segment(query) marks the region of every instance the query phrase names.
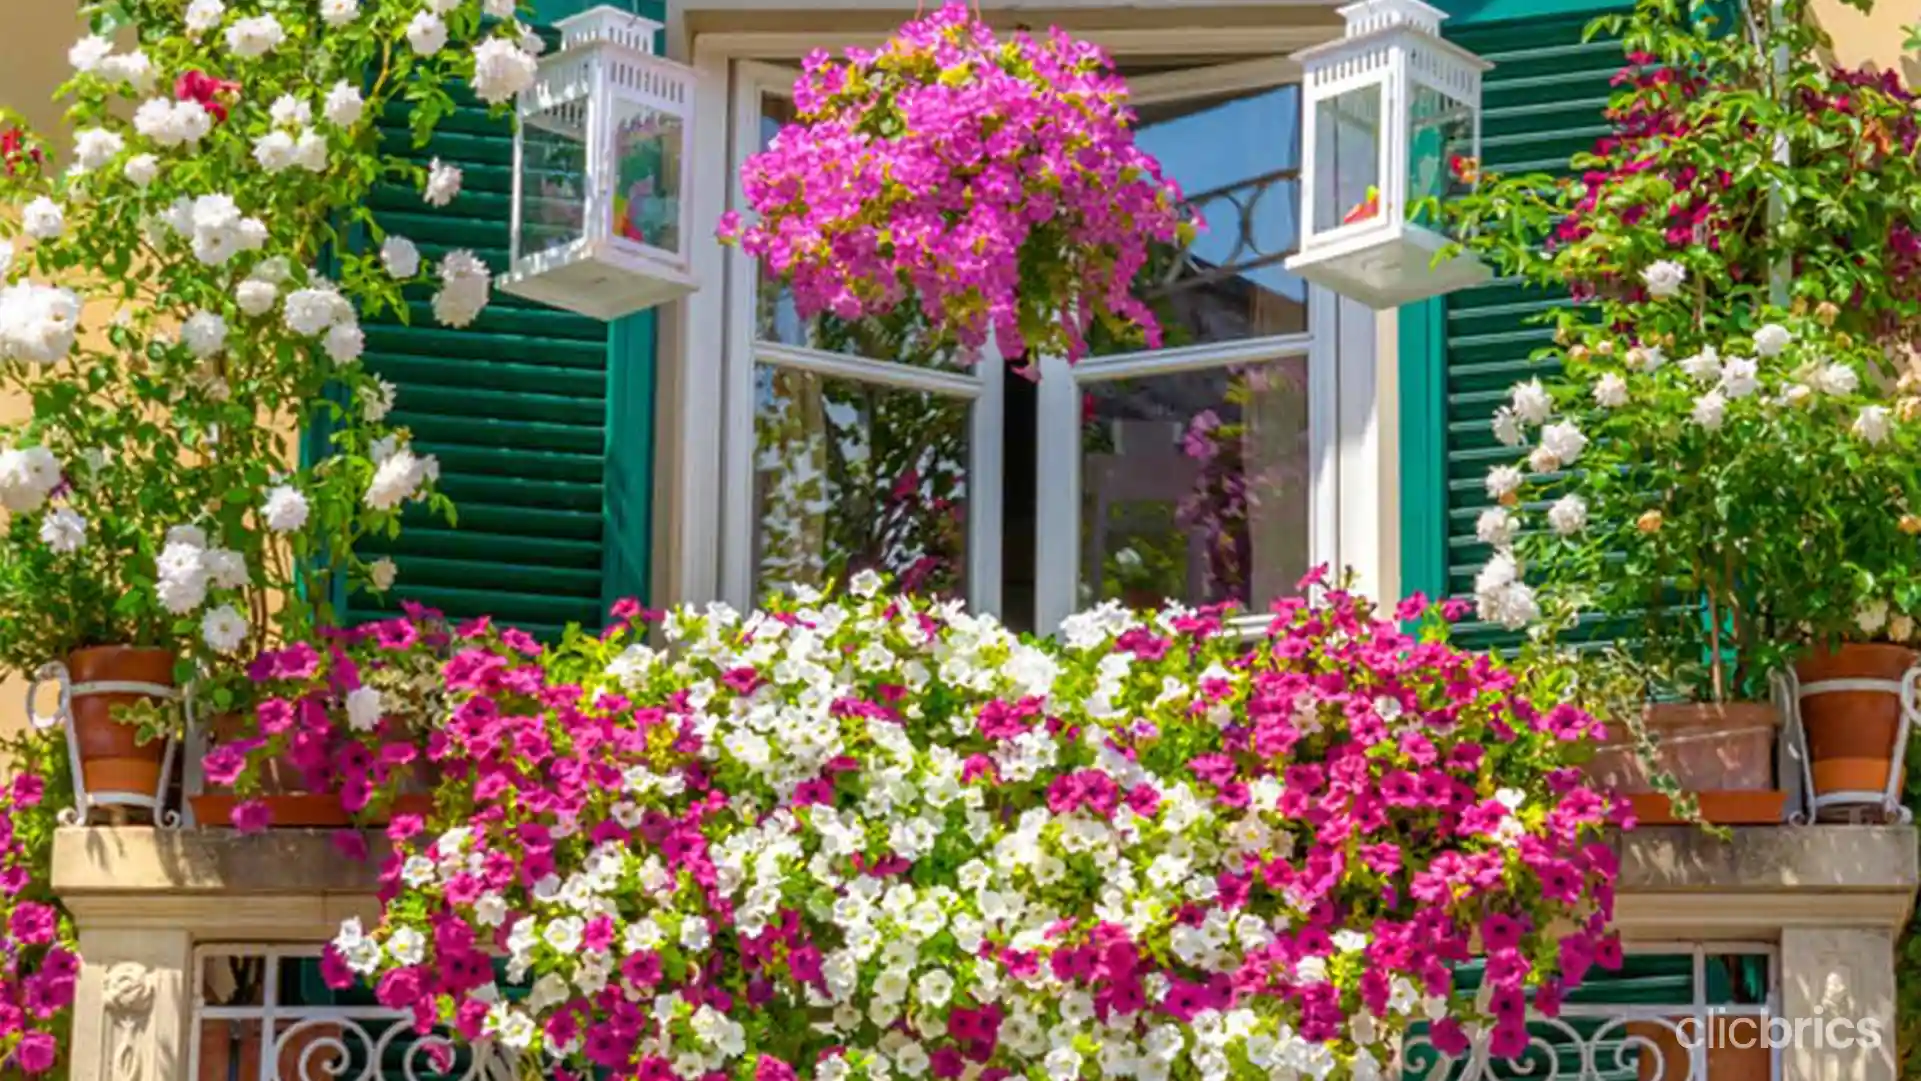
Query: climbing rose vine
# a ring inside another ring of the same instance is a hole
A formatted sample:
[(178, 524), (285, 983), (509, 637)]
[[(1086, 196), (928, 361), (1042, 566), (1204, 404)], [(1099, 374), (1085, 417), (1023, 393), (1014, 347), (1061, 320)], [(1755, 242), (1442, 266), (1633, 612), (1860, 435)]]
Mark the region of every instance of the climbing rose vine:
[(907, 23), (879, 52), (851, 48), (840, 62), (819, 51), (808, 57), (793, 97), (798, 117), (742, 169), (744, 191), (757, 220), (748, 223), (730, 212), (719, 231), (789, 283), (801, 318), (826, 312), (847, 320), (886, 313), (902, 303), (917, 302), (938, 335), (958, 341), (970, 356), (995, 332), (1005, 353), (1084, 355), (1093, 323), (1159, 345), (1159, 322), (1129, 290), (1154, 244), (1186, 243), (1195, 227), (1180, 208), (1181, 190), (1133, 140), (1124, 84), (1103, 52), (1056, 29), (1040, 41), (1019, 32), (1003, 43), (961, 3), (949, 3), (932, 16)]
[[(1527, 998), (1548, 1014), (1593, 965), (1618, 964), (1618, 943), (1602, 930), (1612, 905), (1615, 859), (1597, 835), (1614, 811), (1558, 754), (1597, 725), (1573, 705), (1535, 706), (1533, 678), (1449, 646), (1435, 612), (1417, 639), (1399, 628), (1424, 612), (1418, 597), (1387, 613), (1343, 591), (1278, 603), (1264, 636), (1227, 633), (1218, 610), (1168, 610), (1145, 621), (1113, 605), (1068, 620), (1060, 640), (1029, 641), (959, 607), (888, 595), (870, 573), (835, 600), (809, 594), (747, 616), (718, 605), (666, 615), (657, 652), (631, 605), (600, 638), (579, 633), (549, 652), (478, 625), (461, 630), (444, 671), (451, 714), (429, 749), (445, 777), (431, 816), (395, 818), (379, 926), (345, 925), (323, 960), (331, 983), (371, 982), (382, 1002), (537, 1063), (561, 1061), (578, 1076), (686, 1079), (1109, 1077), (1384, 1077), (1407, 1027), (1428, 1018), (1436, 1048), (1458, 1055), (1478, 1030), (1498, 1056), (1524, 1049)], [(1454, 965), (1485, 955), (1485, 998), (1454, 997)], [(497, 994), (494, 951), (525, 995)]]

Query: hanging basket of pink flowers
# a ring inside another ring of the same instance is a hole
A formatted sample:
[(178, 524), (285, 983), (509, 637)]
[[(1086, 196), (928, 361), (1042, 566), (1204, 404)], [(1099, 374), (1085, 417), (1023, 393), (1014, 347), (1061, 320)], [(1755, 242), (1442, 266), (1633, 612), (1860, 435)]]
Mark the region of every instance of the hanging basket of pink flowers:
[(1200, 225), (1183, 206), (1180, 189), (1134, 141), (1125, 85), (1101, 50), (1055, 29), (1040, 40), (1020, 32), (1003, 41), (965, 5), (952, 1), (930, 16), (909, 22), (878, 51), (851, 49), (838, 61), (819, 51), (808, 57), (794, 93), (798, 119), (743, 165), (742, 182), (752, 221), (730, 211), (718, 229), (722, 242), (737, 243), (789, 286), (803, 319), (825, 313), (851, 322), (917, 303), (933, 335), (971, 357), (993, 337), (1005, 355), (1082, 357), (1096, 321), (1123, 338), (1158, 347), (1161, 328), (1131, 287), (1156, 245), (1185, 245)]

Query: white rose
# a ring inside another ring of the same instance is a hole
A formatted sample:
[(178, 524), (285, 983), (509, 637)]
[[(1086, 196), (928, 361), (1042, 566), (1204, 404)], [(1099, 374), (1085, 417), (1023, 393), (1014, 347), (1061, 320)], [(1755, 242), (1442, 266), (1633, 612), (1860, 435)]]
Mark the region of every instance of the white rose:
[(1886, 601), (1877, 600), (1862, 605), (1856, 612), (1855, 621), (1862, 633), (1867, 636), (1874, 636), (1889, 622), (1890, 608)]
[(295, 163), (296, 149), (296, 140), (293, 134), (279, 129), (267, 133), (256, 140), (253, 149), (253, 158), (268, 173), (279, 173), (291, 167)]
[(1551, 506), (1548, 513), (1549, 523), (1556, 533), (1564, 537), (1574, 535), (1584, 530), (1587, 523), (1588, 509), (1584, 500), (1572, 494), (1563, 497)]
[(1678, 295), (1687, 276), (1685, 268), (1676, 262), (1663, 260), (1653, 264), (1643, 270), (1641, 277), (1650, 295), (1658, 299), (1668, 298)]
[(323, 20), (328, 26), (338, 28), (351, 23), (359, 14), (359, 0), (321, 0), (320, 13)]
[(225, 7), (221, 0), (191, 0), (184, 14), (184, 23), (190, 35), (194, 36), (218, 26), (224, 18)]
[(503, 104), (533, 85), (537, 72), (536, 59), (520, 49), (517, 43), (500, 37), (491, 37), (474, 47), (474, 71), (472, 86), (477, 97), (489, 104)]
[(358, 359), (364, 351), (365, 343), (364, 331), (355, 323), (342, 322), (330, 327), (324, 337), (323, 346), (328, 356), (337, 363), (346, 364)]
[(1890, 432), (1889, 411), (1885, 406), (1869, 405), (1861, 409), (1851, 428), (1852, 432), (1870, 444), (1879, 444), (1887, 438)]
[(79, 550), (85, 543), (88, 525), (85, 518), (71, 509), (63, 507), (52, 511), (42, 520), (39, 530), (39, 539), (57, 553), (65, 554)]
[(280, 485), (269, 491), (262, 508), (262, 517), (268, 529), (277, 533), (289, 533), (303, 528), (309, 519), (310, 507), (307, 498), (297, 489), (288, 485)]
[(125, 148), (124, 138), (117, 133), (103, 128), (92, 128), (76, 133), (74, 149), (76, 167), (81, 171), (91, 171), (107, 164)]
[(130, 158), (123, 167), (123, 175), (132, 183), (141, 188), (149, 186), (158, 174), (158, 158), (150, 153), (142, 153)]
[(397, 567), (392, 559), (383, 556), (369, 564), (368, 573), (370, 583), (376, 592), (384, 592), (391, 588), (397, 578)]
[(1487, 493), (1490, 498), (1498, 500), (1517, 491), (1525, 479), (1519, 470), (1512, 466), (1498, 466), (1488, 472), (1485, 484)]
[(1853, 368), (1845, 363), (1835, 362), (1822, 367), (1812, 378), (1813, 387), (1823, 393), (1834, 395), (1845, 395), (1853, 393), (1859, 386), (1859, 375)]
[(1526, 441), (1526, 427), (1521, 418), (1508, 406), (1503, 406), (1497, 409), (1491, 421), (1491, 427), (1497, 440), (1505, 446), (1517, 447)]
[(23, 231), (37, 240), (52, 240), (58, 238), (64, 230), (65, 221), (62, 208), (47, 196), (40, 196), (31, 201), (22, 211), (21, 222)]
[(1483, 511), (1477, 521), (1476, 535), (1481, 542), (1498, 547), (1510, 544), (1518, 532), (1519, 522), (1503, 507), (1494, 507)]
[(69, 50), (68, 59), (71, 65), (76, 71), (84, 73), (94, 71), (112, 51), (112, 43), (105, 38), (97, 35), (89, 35), (78, 40)]
[(1723, 392), (1729, 399), (1739, 399), (1754, 393), (1759, 387), (1757, 360), (1740, 357), (1730, 357), (1723, 366), (1720, 385)]
[(1724, 423), (1726, 412), (1727, 400), (1717, 389), (1697, 398), (1692, 410), (1692, 420), (1708, 431), (1717, 430)]
[(258, 316), (270, 311), (278, 298), (278, 289), (270, 282), (250, 278), (239, 283), (235, 289), (236, 304), (245, 315)]
[(436, 157), (431, 163), (423, 198), (430, 206), (445, 207), (460, 193), (463, 181), (462, 171), (457, 167), (445, 164)]
[(360, 120), (364, 111), (364, 98), (354, 85), (342, 80), (330, 90), (323, 102), (323, 115), (332, 123), (341, 127), (350, 127)]
[(430, 12), (423, 11), (416, 14), (406, 27), (406, 35), (413, 51), (419, 56), (428, 57), (435, 55), (446, 45), (449, 36), (446, 24), (440, 17)]
[(1617, 373), (1610, 372), (1603, 375), (1597, 382), (1593, 390), (1593, 397), (1597, 405), (1611, 409), (1625, 405), (1628, 400), (1628, 387), (1624, 378)]
[(1783, 352), (1792, 339), (1791, 333), (1779, 324), (1769, 323), (1757, 330), (1754, 337), (1755, 350), (1760, 357), (1769, 358), (1777, 356)]
[(1524, 423), (1530, 425), (1540, 425), (1545, 423), (1552, 414), (1552, 399), (1538, 379), (1513, 387), (1511, 407), (1515, 415)]
[(317, 173), (325, 171), (328, 164), (328, 150), (326, 138), (315, 131), (309, 129), (301, 133), (296, 140), (293, 161), (298, 166), (308, 171)]
[(392, 277), (405, 279), (413, 277), (419, 272), (420, 254), (415, 244), (405, 236), (390, 234), (383, 243), (380, 254), (383, 266)]
[(209, 647), (219, 654), (231, 654), (237, 652), (245, 642), (250, 630), (250, 625), (246, 618), (230, 605), (222, 605), (206, 612), (203, 617), (201, 627), (202, 638)]
[(284, 94), (274, 100), (269, 110), (270, 121), (274, 126), (298, 128), (306, 126), (311, 121), (311, 106), (306, 102), (290, 94)]
[(189, 317), (183, 324), (181, 330), (181, 340), (195, 357), (204, 359), (220, 352), (224, 347), (228, 329), (224, 319), (216, 313), (201, 310)]
[(226, 32), (226, 44), (235, 54), (243, 58), (251, 59), (266, 55), (285, 40), (285, 33), (279, 22), (271, 15), (261, 15), (237, 20)]

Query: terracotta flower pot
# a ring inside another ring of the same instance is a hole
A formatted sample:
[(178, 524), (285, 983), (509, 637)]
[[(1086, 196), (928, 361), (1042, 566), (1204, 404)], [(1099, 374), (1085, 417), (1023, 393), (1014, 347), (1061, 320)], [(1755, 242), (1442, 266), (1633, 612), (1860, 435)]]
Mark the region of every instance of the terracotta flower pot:
[[(1815, 798), (1849, 792), (1864, 795), (1863, 802), (1878, 802), (1890, 785), (1894, 757), (1901, 728), (1900, 684), (1907, 670), (1918, 662), (1916, 651), (1895, 644), (1847, 644), (1837, 651), (1819, 651), (1796, 664), (1796, 675), (1800, 685), (1800, 712), (1808, 746)], [(1867, 680), (1885, 683), (1885, 689), (1840, 689), (1824, 691), (1818, 685), (1841, 680)]]
[[(76, 689), (70, 696), (73, 735), (86, 789), (94, 798), (118, 794), (155, 798), (165, 759), (166, 742), (163, 738), (140, 743), (136, 727), (115, 720), (117, 710), (144, 701), (162, 701), (159, 696), (134, 692), (91, 692)], [(168, 650), (105, 645), (73, 651), (66, 663), (73, 687), (102, 682), (143, 683), (172, 688), (175, 655)]]
[(1679, 1032), (1660, 1021), (1629, 1021), (1624, 1027), (1638, 1056), (1637, 1073), (1638, 1081), (1659, 1081), (1690, 1077), (1690, 1047), (1701, 1044), (1706, 1034), (1706, 1075), (1693, 1081), (1766, 1081), (1771, 1075), (1771, 1052), (1764, 1027), (1765, 1019), (1750, 1015), (1716, 1015), (1708, 1022), (1689, 1015), (1676, 1015), (1666, 1020), (1679, 1027)]
[[(290, 828), (338, 828), (351, 825), (351, 818), (343, 808), (338, 793), (307, 791), (301, 769), (283, 756), (268, 760), (259, 766), (259, 799), (268, 807), (271, 827)], [(203, 793), (189, 797), (196, 821), (201, 827), (230, 825), (235, 808), (244, 801), (229, 790), (208, 783)], [(234, 713), (213, 717), (207, 724), (209, 747), (247, 737), (242, 717)]]
[[(1673, 776), (1684, 790), (1698, 792), (1767, 790), (1773, 788), (1773, 759), (1781, 713), (1773, 703), (1665, 703), (1649, 706), (1644, 721), (1660, 742), (1657, 765)], [(1600, 786), (1628, 795), (1654, 791), (1647, 771), (1635, 753), (1633, 738), (1625, 724), (1610, 724), (1608, 739), (1586, 766), (1586, 774)]]

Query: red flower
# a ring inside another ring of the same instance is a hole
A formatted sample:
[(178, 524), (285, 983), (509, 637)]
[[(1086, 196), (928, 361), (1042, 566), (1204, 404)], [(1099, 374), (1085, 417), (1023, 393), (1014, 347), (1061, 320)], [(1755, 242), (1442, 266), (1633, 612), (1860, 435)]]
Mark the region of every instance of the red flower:
[(0, 133), (0, 165), (3, 165), (8, 175), (13, 175), (23, 160), (29, 161), (36, 166), (43, 162), (43, 155), (39, 146), (28, 146), (26, 132), (22, 128), (15, 126)]
[(228, 107), (231, 101), (238, 99), (241, 88), (239, 83), (216, 78), (198, 70), (189, 70), (178, 77), (174, 86), (174, 96), (181, 101), (193, 101), (199, 104), (213, 116), (216, 122), (224, 121), (229, 115)]

